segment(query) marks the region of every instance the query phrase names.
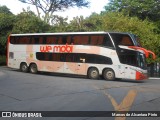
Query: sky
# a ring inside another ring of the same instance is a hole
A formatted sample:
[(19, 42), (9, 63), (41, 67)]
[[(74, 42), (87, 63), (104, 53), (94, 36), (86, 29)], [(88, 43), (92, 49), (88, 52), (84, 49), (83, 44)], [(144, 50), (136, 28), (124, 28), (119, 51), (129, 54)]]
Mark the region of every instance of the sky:
[[(54, 14), (65, 17), (69, 16), (68, 17), (69, 21), (70, 20), (74, 17), (79, 16), (83, 15), (82, 16), (86, 17), (90, 15), (94, 12), (99, 13), (104, 10), (104, 6), (108, 3), (108, 0), (88, 0), (90, 3), (90, 7), (88, 8), (71, 8), (67, 10), (64, 12), (58, 12)], [(23, 11), (21, 10), (24, 8), (26, 11), (27, 7), (30, 7), (30, 10), (34, 11), (36, 14), (36, 10), (34, 6), (27, 4), (19, 2), (21, 1), (15, 0), (0, 0), (0, 5), (3, 6), (1, 5), (6, 5), (10, 10), (13, 14), (17, 15), (18, 14)]]

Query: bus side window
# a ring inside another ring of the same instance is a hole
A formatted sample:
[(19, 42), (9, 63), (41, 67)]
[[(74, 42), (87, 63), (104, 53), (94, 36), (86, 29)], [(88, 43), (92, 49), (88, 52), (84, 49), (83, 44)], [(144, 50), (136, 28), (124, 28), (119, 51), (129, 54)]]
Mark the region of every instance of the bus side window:
[(55, 36), (48, 36), (46, 40), (46, 44), (56, 44), (57, 42), (57, 40)]
[(106, 34), (104, 38), (104, 43), (103, 44), (104, 46), (113, 47), (112, 41), (111, 40), (108, 34)]
[(81, 36), (81, 44), (83, 45), (87, 45), (89, 42), (89, 36)]
[(39, 42), (39, 44), (43, 44), (44, 38), (45, 37), (40, 37)]
[(57, 44), (58, 41), (56, 36), (48, 36), (46, 42), (46, 44)]
[(60, 61), (60, 53), (53, 53), (52, 56), (52, 61)]
[(46, 61), (50, 61), (49, 58), (50, 58), (48, 53), (44, 53), (44, 60)]
[(66, 54), (66, 61), (64, 62), (75, 62), (74, 59), (74, 54)]
[(25, 44), (25, 40), (24, 37), (20, 37), (19, 42), (19, 44)]
[(64, 53), (60, 53), (60, 61), (63, 62), (65, 61), (65, 54)]
[(96, 55), (88, 54), (86, 58), (86, 63), (96, 63), (96, 59), (98, 59), (94, 56)]
[(59, 37), (58, 40), (58, 44), (63, 44), (62, 39), (62, 37)]
[(72, 37), (71, 36), (67, 36), (67, 42), (65, 43), (70, 44), (71, 44), (72, 40)]
[(23, 37), (24, 43), (25, 44), (29, 44), (30, 42), (30, 37)]
[(61, 36), (62, 42), (62, 44), (66, 44), (67, 42), (67, 36)]
[(103, 45), (104, 39), (104, 35), (103, 35), (99, 36), (99, 38), (97, 44), (98, 45)]
[(75, 54), (75, 59), (76, 57), (75, 62), (81, 63), (85, 63), (86, 61), (86, 55), (82, 53), (83, 54)]
[(30, 40), (30, 44), (35, 44), (35, 39), (39, 39), (37, 38), (32, 36)]
[(74, 36), (73, 39), (73, 44), (75, 45), (79, 45), (80, 43), (80, 37), (78, 36)]
[(133, 44), (132, 40), (128, 37), (130, 36), (123, 36), (121, 40), (119, 45), (132, 46)]
[(98, 37), (99, 36), (92, 35), (91, 38), (90, 44), (93, 45), (97, 45)]

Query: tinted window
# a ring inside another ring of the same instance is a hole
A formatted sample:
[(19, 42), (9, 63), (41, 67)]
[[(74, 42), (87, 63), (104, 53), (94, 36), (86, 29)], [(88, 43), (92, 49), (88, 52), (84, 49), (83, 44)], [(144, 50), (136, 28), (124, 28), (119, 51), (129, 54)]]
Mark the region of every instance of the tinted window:
[(72, 38), (73, 44), (78, 45), (85, 45), (89, 44), (89, 36), (87, 34), (86, 36), (82, 35), (76, 35), (78, 36), (73, 36)]
[(104, 44), (104, 46), (113, 47), (113, 45), (110, 38), (108, 34), (106, 34), (104, 38), (103, 46)]
[(43, 44), (44, 42), (44, 40), (43, 42), (44, 38), (40, 36), (11, 36), (10, 42), (12, 43), (10, 44)]
[(91, 54), (77, 53), (69, 53), (71, 54), (65, 53), (44, 53), (38, 52), (37, 51), (36, 56), (38, 60), (47, 61), (53, 61), (66, 62), (70, 62), (85, 63), (101, 64), (112, 64), (112, 62), (111, 58), (110, 58), (104, 56)]
[(103, 56), (99, 55), (89, 54), (88, 56), (87, 54), (86, 63), (90, 63), (101, 64), (112, 64), (112, 60), (110, 58)]
[(135, 66), (137, 66), (137, 52), (136, 51), (128, 50), (123, 49), (123, 53), (121, 53), (118, 55), (121, 63), (130, 65)]
[(104, 35), (92, 35), (91, 37), (90, 44), (93, 45), (103, 45), (104, 39)]
[(55, 36), (47, 36), (46, 39), (46, 44), (56, 44), (57, 42), (57, 37)]
[(120, 45), (129, 46), (133, 46), (134, 45), (132, 40), (130, 36), (126, 34), (110, 33), (111, 36), (116, 46)]

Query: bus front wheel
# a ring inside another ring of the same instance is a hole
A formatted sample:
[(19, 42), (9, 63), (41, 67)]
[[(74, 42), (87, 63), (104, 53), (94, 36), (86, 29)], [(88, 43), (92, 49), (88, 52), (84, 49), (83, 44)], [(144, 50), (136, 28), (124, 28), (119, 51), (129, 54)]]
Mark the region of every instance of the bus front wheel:
[(90, 68), (88, 72), (88, 77), (91, 79), (98, 79), (99, 77), (99, 72), (97, 68)]
[(26, 63), (21, 63), (20, 68), (21, 71), (24, 72), (28, 72), (28, 67)]
[(105, 80), (115, 80), (115, 74), (113, 70), (111, 69), (105, 69), (103, 73), (103, 76)]
[(34, 74), (36, 74), (38, 72), (37, 65), (35, 64), (31, 64), (29, 68), (29, 71)]

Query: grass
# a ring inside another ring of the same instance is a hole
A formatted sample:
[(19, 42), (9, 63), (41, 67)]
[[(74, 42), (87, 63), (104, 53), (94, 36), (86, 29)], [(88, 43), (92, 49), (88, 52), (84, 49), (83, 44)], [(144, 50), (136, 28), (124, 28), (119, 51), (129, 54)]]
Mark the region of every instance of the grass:
[(6, 65), (6, 56), (0, 56), (0, 66), (5, 65)]

